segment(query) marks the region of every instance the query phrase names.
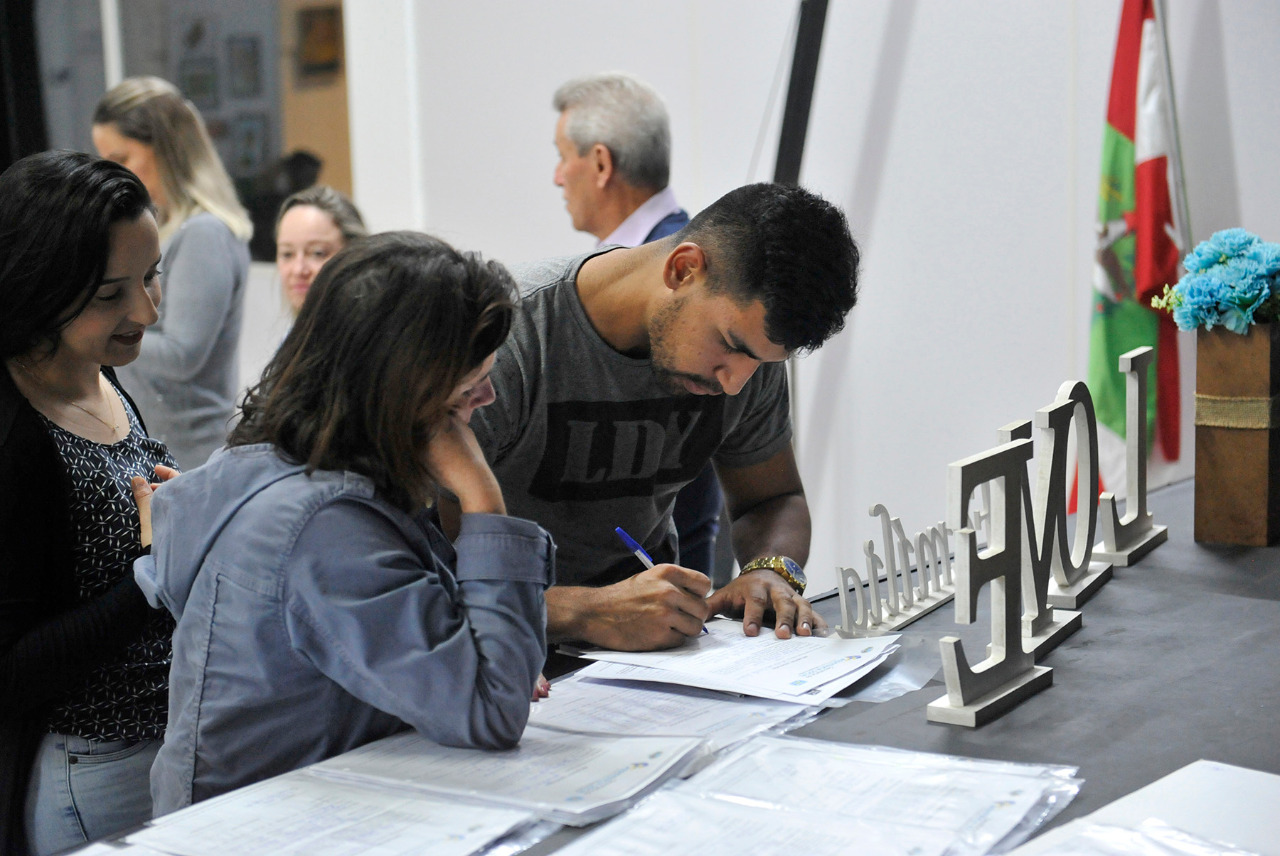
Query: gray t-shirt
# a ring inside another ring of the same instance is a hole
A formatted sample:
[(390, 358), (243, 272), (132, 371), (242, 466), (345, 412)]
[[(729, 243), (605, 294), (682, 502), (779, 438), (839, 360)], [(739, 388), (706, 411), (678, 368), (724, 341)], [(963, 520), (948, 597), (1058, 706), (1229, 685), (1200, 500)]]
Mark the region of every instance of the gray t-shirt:
[(641, 572), (642, 566), (613, 533), (621, 525), (658, 563), (678, 560), (675, 529), (671, 517), (677, 491), (697, 476), (709, 458), (729, 468), (762, 463), (787, 447), (791, 439), (786, 371), (783, 364), (762, 364), (738, 396), (675, 396), (659, 383), (648, 358), (627, 357), (610, 347), (593, 328), (578, 297), (575, 278), (585, 260), (606, 250), (575, 257), (552, 259), (511, 268), (524, 294), (509, 337), (497, 353), (492, 375), (497, 401), (475, 412), (470, 422), (502, 487), (510, 514), (534, 520), (552, 533), (557, 545), (557, 583), (607, 585)]

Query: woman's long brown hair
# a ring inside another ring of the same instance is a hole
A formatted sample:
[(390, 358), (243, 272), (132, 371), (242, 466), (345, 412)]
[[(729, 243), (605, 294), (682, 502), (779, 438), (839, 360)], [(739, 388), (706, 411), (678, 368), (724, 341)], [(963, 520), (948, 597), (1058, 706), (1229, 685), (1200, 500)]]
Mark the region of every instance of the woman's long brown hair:
[(322, 268), (290, 333), (242, 404), (243, 417), (230, 435), (229, 446), (270, 442), (287, 458), (307, 465), (307, 470), (348, 470), (368, 476), (388, 501), (407, 510), (427, 503), (436, 487), (426, 467), (426, 449), (434, 431), (447, 416), (449, 399), (457, 385), (495, 351), (508, 335), (517, 295), (511, 276), (500, 264), (455, 249), (434, 237), (412, 232), (390, 232), (358, 240), (339, 252)]

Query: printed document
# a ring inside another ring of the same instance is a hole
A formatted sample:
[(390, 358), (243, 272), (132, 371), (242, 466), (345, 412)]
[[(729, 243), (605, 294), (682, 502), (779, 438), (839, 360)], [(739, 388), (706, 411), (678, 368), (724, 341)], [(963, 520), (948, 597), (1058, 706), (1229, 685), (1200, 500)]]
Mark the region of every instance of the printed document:
[(825, 815), (944, 832), (953, 843), (955, 853), (986, 853), (1017, 829), (1023, 838), (1037, 825), (1023, 822), (1030, 817), (1041, 823), (1068, 803), (1078, 790), (1080, 781), (1071, 777), (1075, 769), (971, 759), (879, 747), (844, 744), (799, 738), (760, 736), (673, 789), (675, 793), (694, 791), (700, 796), (741, 801), (761, 808), (798, 806)]
[(582, 676), (605, 680), (637, 680), (673, 683), (802, 704), (819, 704), (872, 671), (896, 648), (897, 635), (855, 639), (835, 637), (796, 637), (782, 641), (767, 631), (756, 637), (744, 636), (739, 621), (721, 618), (707, 623), (708, 632), (675, 649), (651, 652), (621, 652), (594, 650), (581, 652), (581, 656), (598, 662), (579, 671)]
[(638, 807), (555, 852), (557, 856), (740, 856), (744, 853), (775, 854), (802, 853), (806, 856), (849, 856), (853, 854), (876, 854), (880, 856), (942, 856), (951, 843), (951, 835), (934, 830), (894, 826), (841, 816), (822, 815), (804, 810), (776, 811), (719, 799), (692, 800), (674, 791), (662, 791), (643, 801)]
[(177, 856), (221, 856), (238, 853), (289, 856), (345, 856), (365, 853), (374, 856), (409, 856), (416, 853), (432, 856), (466, 856), (482, 849), (517, 826), (535, 821), (532, 813), (508, 808), (460, 804), (423, 794), (389, 791), (330, 780), (302, 770), (257, 783), (157, 819), (148, 828), (128, 836), (127, 841)]
[(440, 746), (409, 730), (316, 764), (308, 769), (344, 780), (423, 790), (437, 794), (456, 795), (532, 810), (545, 819), (572, 825), (587, 825), (629, 807), (637, 797), (656, 787), (703, 751), (703, 740), (693, 737), (612, 736), (562, 732), (528, 726), (518, 747), (503, 752)]
[(595, 681), (574, 675), (553, 683), (550, 697), (531, 704), (530, 724), (569, 731), (640, 735), (686, 735), (706, 738), (710, 751), (715, 752), (782, 723), (805, 715), (807, 710), (790, 703), (760, 699), (731, 697), (720, 693), (693, 688), (618, 681)]

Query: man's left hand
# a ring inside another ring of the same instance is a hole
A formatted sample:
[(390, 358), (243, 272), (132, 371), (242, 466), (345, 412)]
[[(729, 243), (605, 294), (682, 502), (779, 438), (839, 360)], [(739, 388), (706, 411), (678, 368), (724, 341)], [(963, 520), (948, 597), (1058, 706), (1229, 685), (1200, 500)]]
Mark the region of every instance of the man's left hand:
[(802, 636), (808, 636), (826, 629), (826, 623), (813, 609), (811, 604), (775, 572), (768, 569), (759, 569), (740, 576), (708, 597), (708, 606), (712, 614), (742, 615), (744, 635), (758, 636), (766, 613), (771, 611), (775, 616), (774, 633), (779, 638), (789, 638), (795, 633)]

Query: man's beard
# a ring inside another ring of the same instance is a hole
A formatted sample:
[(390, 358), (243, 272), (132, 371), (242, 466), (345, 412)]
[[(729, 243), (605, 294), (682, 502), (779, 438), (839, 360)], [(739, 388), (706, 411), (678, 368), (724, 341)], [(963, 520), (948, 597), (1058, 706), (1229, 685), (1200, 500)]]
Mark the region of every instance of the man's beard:
[(681, 396), (697, 395), (682, 384), (681, 379), (689, 381), (716, 395), (723, 394), (723, 388), (715, 379), (677, 370), (674, 364), (674, 334), (672, 330), (677, 316), (685, 300), (681, 298), (665, 307), (654, 317), (649, 330), (651, 362), (652, 369), (659, 383), (671, 394)]

